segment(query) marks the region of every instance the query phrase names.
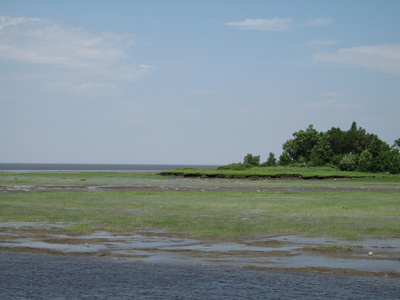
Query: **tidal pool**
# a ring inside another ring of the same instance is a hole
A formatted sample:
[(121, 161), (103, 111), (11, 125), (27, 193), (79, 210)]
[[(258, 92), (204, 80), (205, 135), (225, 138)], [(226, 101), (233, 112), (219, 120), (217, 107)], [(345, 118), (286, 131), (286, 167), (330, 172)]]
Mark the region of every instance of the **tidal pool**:
[[(69, 235), (62, 229), (70, 224), (64, 223), (34, 222), (15, 223), (3, 222), (0, 226), (0, 250), (37, 253), (58, 254), (70, 256), (105, 256), (115, 260), (122, 260), (132, 262), (157, 263), (187, 265), (203, 265), (274, 270), (366, 275), (385, 275), (393, 277), (400, 277), (400, 239), (380, 240), (371, 240), (350, 243), (328, 238), (316, 238), (285, 235), (274, 235), (254, 237), (247, 237), (221, 241), (220, 240), (183, 238), (176, 234), (158, 230), (142, 229), (133, 234), (113, 234), (103, 231), (85, 235)], [(346, 247), (333, 247), (346, 244)]]

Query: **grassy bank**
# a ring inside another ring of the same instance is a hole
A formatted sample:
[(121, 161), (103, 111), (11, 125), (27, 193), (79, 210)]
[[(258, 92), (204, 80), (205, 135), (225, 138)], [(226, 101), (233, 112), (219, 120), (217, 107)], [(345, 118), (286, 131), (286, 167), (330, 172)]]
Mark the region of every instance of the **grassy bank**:
[(285, 233), (314, 236), (328, 236), (351, 240), (370, 238), (389, 238), (400, 237), (400, 198), (398, 193), (352, 192), (294, 193), (246, 192), (194, 192), (158, 192), (149, 193), (135, 192), (73, 193), (0, 193), (0, 222), (21, 221), (38, 221), (71, 222), (70, 231), (88, 231), (101, 229), (120, 232), (131, 232), (141, 227), (160, 229), (177, 232), (190, 236), (208, 236), (224, 238), (246, 235)]
[(241, 179), (245, 178), (252, 179), (262, 179), (285, 178), (315, 179), (334, 178), (385, 178), (394, 177), (400, 180), (400, 175), (396, 175), (380, 173), (374, 173), (347, 171), (341, 171), (337, 169), (326, 167), (255, 167), (242, 170), (228, 169), (221, 168), (215, 169), (178, 169), (170, 171), (164, 171), (159, 173), (160, 175), (169, 176), (199, 177), (206, 178), (232, 178)]

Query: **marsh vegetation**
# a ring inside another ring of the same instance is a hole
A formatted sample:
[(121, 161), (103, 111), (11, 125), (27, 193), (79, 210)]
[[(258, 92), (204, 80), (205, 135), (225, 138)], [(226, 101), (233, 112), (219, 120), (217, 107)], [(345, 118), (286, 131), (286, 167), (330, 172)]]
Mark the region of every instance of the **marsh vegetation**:
[[(277, 233), (310, 236), (329, 236), (337, 238), (352, 240), (371, 238), (392, 238), (400, 236), (400, 183), (398, 175), (383, 175), (378, 178), (367, 177), (352, 179), (322, 180), (215, 180), (171, 178), (150, 173), (146, 174), (122, 173), (64, 173), (28, 174), (2, 174), (2, 187), (14, 182), (33, 185), (68, 183), (91, 185), (115, 185), (119, 183), (132, 186), (161, 184), (183, 187), (192, 187), (190, 191), (143, 192), (139, 191), (121, 192), (28, 192), (19, 191), (9, 192), (3, 190), (0, 194), (0, 222), (33, 221), (71, 222), (71, 226), (66, 229), (72, 232), (85, 232), (99, 230), (105, 230), (113, 232), (133, 232), (139, 228), (147, 228), (160, 229), (187, 236), (201, 237), (228, 238), (242, 236), (253, 236)], [(232, 186), (231, 190), (212, 190), (205, 187)], [(276, 190), (268, 188), (286, 186), (298, 188), (287, 190)], [(355, 191), (347, 191), (339, 188), (344, 186), (359, 188)], [(242, 186), (253, 188), (249, 191), (234, 190)], [(311, 191), (315, 187), (319, 187), (318, 192)], [(309, 187), (304, 191), (301, 187)]]

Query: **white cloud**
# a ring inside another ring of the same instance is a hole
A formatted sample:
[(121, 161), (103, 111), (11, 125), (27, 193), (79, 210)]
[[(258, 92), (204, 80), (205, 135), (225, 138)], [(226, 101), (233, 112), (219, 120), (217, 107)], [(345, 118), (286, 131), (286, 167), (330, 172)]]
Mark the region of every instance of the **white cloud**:
[(317, 19), (308, 21), (303, 25), (310, 26), (322, 26), (327, 25), (333, 23), (333, 19), (329, 18), (319, 18)]
[(137, 66), (141, 69), (140, 70), (144, 71), (148, 71), (153, 69), (154, 67), (154, 66), (142, 64)]
[(41, 20), (40, 19), (34, 18), (25, 18), (21, 17), (17, 18), (13, 18), (5, 16), (0, 16), (0, 30), (1, 30), (9, 26), (14, 26), (23, 23), (32, 22), (30, 23), (39, 22), (40, 24)]
[[(135, 39), (132, 35), (121, 35), (108, 32), (104, 32), (97, 34), (90, 33), (82, 28), (66, 28), (58, 24), (41, 19), (0, 17), (0, 59), (12, 63), (17, 63), (28, 66), (45, 66), (50, 67), (52, 71), (68, 71), (70, 78), (81, 78), (81, 84), (88, 82), (95, 86), (98, 75), (104, 80), (117, 81), (115, 80), (132, 81), (151, 69), (151, 66), (130, 64), (128, 52)], [(76, 90), (88, 90), (86, 88)], [(82, 78), (86, 76), (91, 78)]]
[(275, 18), (271, 19), (245, 19), (244, 21), (238, 22), (231, 22), (225, 23), (225, 25), (230, 26), (236, 26), (241, 28), (239, 29), (251, 30), (274, 31), (285, 31), (289, 30), (293, 23), (293, 20), (290, 18), (284, 19), (278, 18)]
[(294, 22), (292, 18), (284, 18), (262, 19), (254, 19), (248, 18), (243, 21), (237, 22), (228, 22), (223, 24), (229, 26), (235, 26), (245, 30), (250, 30), (273, 31), (288, 31), (297, 27), (320, 26), (329, 24), (333, 22), (333, 20), (329, 18), (320, 18), (312, 20), (305, 22)]
[(385, 44), (387, 45), (366, 46), (346, 48), (340, 49), (334, 53), (322, 52), (313, 54), (313, 60), (324, 62), (333, 62), (364, 67), (368, 69), (374, 69), (394, 75), (400, 75), (400, 45), (392, 44)]
[(311, 46), (328, 46), (337, 45), (338, 43), (338, 41), (332, 39), (329, 39), (325, 40), (312, 40), (308, 42), (308, 45)]

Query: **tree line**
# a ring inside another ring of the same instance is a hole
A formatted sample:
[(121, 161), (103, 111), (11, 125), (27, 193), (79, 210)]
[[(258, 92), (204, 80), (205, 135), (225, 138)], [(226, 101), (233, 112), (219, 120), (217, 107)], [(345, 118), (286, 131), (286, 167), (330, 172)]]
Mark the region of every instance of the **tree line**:
[(232, 167), (244, 168), (258, 166), (274, 166), (279, 165), (286, 166), (290, 165), (295, 166), (328, 166), (337, 167), (341, 170), (346, 171), (377, 172), (388, 172), (392, 174), (400, 173), (400, 138), (396, 140), (392, 146), (381, 140), (375, 134), (367, 133), (365, 129), (357, 126), (356, 122), (353, 122), (349, 130), (345, 131), (334, 127), (325, 132), (319, 132), (311, 125), (305, 130), (300, 130), (292, 134), (294, 138), (286, 141), (283, 145), (283, 151), (278, 160), (271, 151), (266, 162), (260, 164), (260, 156), (246, 155), (243, 163), (229, 165)]

